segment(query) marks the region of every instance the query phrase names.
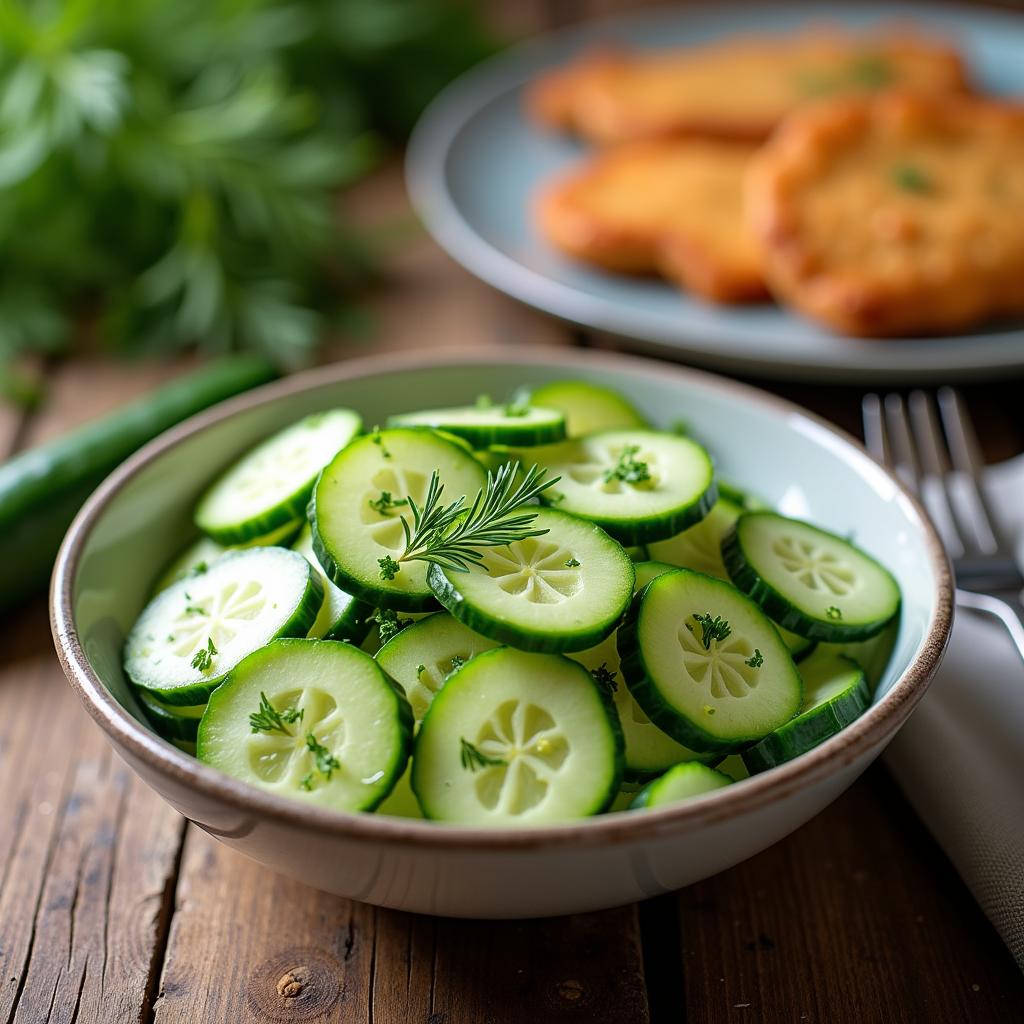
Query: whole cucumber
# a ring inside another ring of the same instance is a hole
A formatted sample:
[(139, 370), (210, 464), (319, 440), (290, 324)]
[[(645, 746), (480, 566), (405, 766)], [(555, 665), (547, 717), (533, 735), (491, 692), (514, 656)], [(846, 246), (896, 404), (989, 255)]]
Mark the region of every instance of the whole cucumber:
[(8, 609), (27, 596), (46, 587), (63, 535), (86, 498), (117, 465), (149, 440), (188, 417), (224, 399), (275, 378), (278, 374), (272, 363), (255, 356), (227, 357), (163, 386), (142, 399), (55, 440), (24, 452), (0, 466), (0, 610)]

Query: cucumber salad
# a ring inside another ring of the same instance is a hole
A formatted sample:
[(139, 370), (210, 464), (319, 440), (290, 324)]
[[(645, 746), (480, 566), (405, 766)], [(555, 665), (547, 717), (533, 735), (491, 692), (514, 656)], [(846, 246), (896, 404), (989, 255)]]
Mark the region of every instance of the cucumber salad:
[(154, 731), (204, 762), (268, 792), (319, 806), (493, 827), (538, 825), (692, 799), (800, 756), (862, 715), (891, 651), (901, 601), (892, 574), (846, 539), (776, 512), (716, 474), (710, 453), (686, 433), (656, 429), (617, 393), (584, 381), (560, 381), (522, 391), (506, 404), (481, 396), (474, 405), (403, 413), (369, 429), (354, 411), (340, 408), (310, 415), (262, 442), (208, 484), (193, 513), (199, 537), (165, 566), (124, 645), (124, 670)]

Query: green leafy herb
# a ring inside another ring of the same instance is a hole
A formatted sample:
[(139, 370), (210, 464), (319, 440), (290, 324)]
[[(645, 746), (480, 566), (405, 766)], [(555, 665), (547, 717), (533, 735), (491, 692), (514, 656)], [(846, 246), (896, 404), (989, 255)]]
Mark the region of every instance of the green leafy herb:
[(394, 508), (407, 506), (408, 502), (407, 499), (393, 499), (389, 491), (382, 490), (379, 498), (369, 500), (368, 505), (382, 515)]
[(693, 619), (700, 625), (702, 632), (701, 641), (705, 650), (709, 650), (712, 640), (720, 642), (725, 640), (731, 633), (731, 627), (727, 620), (723, 620), (720, 616), (713, 616), (709, 613), (702, 614), (693, 614)]
[(416, 670), (417, 677), (423, 674), (426, 670), (426, 666), (423, 664), (418, 664)]
[(531, 408), (531, 394), (527, 391), (520, 391), (513, 398), (504, 408), (504, 416), (510, 418), (521, 418), (528, 415)]
[(494, 766), (506, 766), (508, 761), (498, 758), (489, 756), (483, 753), (476, 747), (465, 739), (461, 738), (460, 760), (463, 768), (474, 772), (479, 768)]
[(451, 658), (451, 672), (455, 672), (465, 664), (465, 659), (458, 655), (456, 655)]
[(692, 426), (688, 421), (681, 419), (675, 419), (672, 423), (669, 429), (672, 434), (681, 437), (689, 437), (693, 436), (693, 430)]
[(616, 679), (616, 673), (608, 669), (606, 663), (602, 663), (598, 668), (591, 670), (591, 674), (601, 689), (610, 696), (612, 694), (617, 692), (618, 686)]
[(306, 735), (306, 746), (313, 755), (317, 771), (329, 781), (333, 771), (341, 767), (340, 761), (332, 755), (328, 748), (318, 742), (314, 734), (311, 732)]
[(569, 557), (564, 564), (566, 568), (573, 568), (578, 567), (582, 564), (574, 557)]
[(752, 668), (760, 668), (763, 664), (763, 655), (759, 649), (755, 648), (755, 649), (751, 657), (745, 660), (746, 665)]
[(193, 567), (192, 574), (195, 575), (204, 575), (208, 570), (208, 563), (205, 561), (201, 561)]
[(432, 473), (422, 509), (410, 495), (407, 499), (413, 516), (412, 528), (405, 516), (401, 517), (405, 539), (405, 548), (397, 560), (387, 557), (379, 561), (381, 579), (393, 579), (405, 561), (430, 561), (450, 571), (467, 572), (470, 566), (483, 564), (479, 548), (504, 545), (544, 534), (549, 531), (531, 529), (537, 513), (519, 510), (558, 480), (545, 480), (545, 471), (534, 465), (524, 476), (519, 486), (514, 486), (520, 463), (505, 463), (495, 474), (488, 472), (486, 486), (479, 491), (467, 511), (463, 495), (446, 507), (441, 504), (443, 488), (436, 470)]
[(207, 616), (209, 613), (200, 606), (189, 604), (187, 604), (185, 608), (185, 614), (191, 614)]
[(841, 610), (835, 606), (830, 606), (826, 609), (826, 613), (829, 619), (836, 620), (841, 620), (843, 616)]
[(379, 631), (379, 640), (382, 647), (399, 632), (410, 624), (413, 620), (400, 618), (395, 610), (381, 608), (376, 610), (370, 621), (377, 622)]
[(204, 673), (210, 670), (212, 666), (213, 658), (219, 653), (213, 642), (212, 637), (208, 637), (206, 646), (197, 650), (191, 660), (191, 666), (196, 669)]
[(299, 784), (300, 788), (306, 791), (311, 791), (313, 787), (314, 777), (314, 772), (309, 772), (300, 780)]
[(250, 713), (249, 720), (252, 733), (267, 732), (276, 732), (290, 736), (294, 734), (286, 726), (301, 721), (304, 716), (304, 709), (288, 708), (283, 711), (277, 711), (270, 702), (265, 693), (261, 691), (258, 712)]
[(902, 164), (893, 168), (891, 172), (892, 181), (901, 189), (908, 192), (920, 194), (926, 194), (932, 191), (933, 187), (931, 179), (918, 167), (908, 164)]
[(603, 479), (607, 483), (616, 480), (629, 483), (640, 483), (650, 479), (650, 473), (647, 463), (636, 459), (636, 455), (640, 450), (640, 446), (634, 445), (627, 445), (620, 454), (616, 465), (612, 468), (605, 471)]

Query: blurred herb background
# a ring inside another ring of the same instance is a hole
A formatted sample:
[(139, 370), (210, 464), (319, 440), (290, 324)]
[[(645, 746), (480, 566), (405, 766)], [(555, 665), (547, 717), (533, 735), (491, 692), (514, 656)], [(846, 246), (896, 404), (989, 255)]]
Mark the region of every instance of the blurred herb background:
[(211, 352), (253, 348), (289, 368), (309, 360), (326, 331), (345, 324), (360, 285), (373, 270), (372, 246), (341, 224), (334, 199), (338, 189), (365, 175), (391, 144), (401, 141), (426, 103), (446, 82), (495, 48), (470, 3), (453, 0), (0, 0), (0, 376), (20, 352), (57, 352), (69, 345), (84, 317), (104, 344), (126, 353), (164, 352), (195, 346)]

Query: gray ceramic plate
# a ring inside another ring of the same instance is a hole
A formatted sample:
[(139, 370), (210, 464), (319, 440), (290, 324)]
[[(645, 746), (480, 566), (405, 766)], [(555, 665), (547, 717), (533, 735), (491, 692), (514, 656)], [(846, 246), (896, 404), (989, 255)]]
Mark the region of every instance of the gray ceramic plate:
[[(631, 338), (641, 345), (691, 361), (765, 375), (841, 380), (883, 380), (995, 375), (1010, 369), (1024, 369), (1024, 326), (997, 325), (979, 333), (929, 340), (868, 341), (831, 335), (786, 310), (767, 305), (742, 308), (715, 307), (689, 297), (667, 284), (600, 273), (565, 259), (544, 244), (532, 228), (526, 209), (536, 184), (581, 156), (580, 146), (534, 129), (522, 114), (521, 87), (541, 71), (558, 64), (588, 45), (613, 40), (642, 47), (694, 44), (739, 31), (778, 31), (807, 22), (807, 5), (650, 11), (570, 28), (516, 48), (474, 69), (444, 91), (425, 114), (409, 146), (407, 172), (412, 201), (431, 232), (450, 255), (487, 283), (532, 306), (587, 327)], [(969, 60), (978, 84), (998, 94), (1024, 94), (1024, 15), (946, 6), (830, 5), (827, 14), (829, 21), (858, 26), (910, 17), (927, 29), (957, 42)]]

